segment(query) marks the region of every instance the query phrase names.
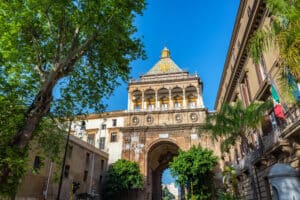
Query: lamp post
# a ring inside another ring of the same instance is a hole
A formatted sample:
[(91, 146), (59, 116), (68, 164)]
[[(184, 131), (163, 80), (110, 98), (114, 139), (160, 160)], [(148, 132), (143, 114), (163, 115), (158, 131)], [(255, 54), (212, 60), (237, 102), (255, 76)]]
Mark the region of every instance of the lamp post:
[(66, 160), (66, 156), (68, 147), (70, 134), (71, 130), (71, 126), (72, 122), (70, 119), (69, 124), (67, 138), (67, 140), (64, 153), (63, 162), (61, 170), (60, 179), (59, 183), (58, 192), (56, 200), (60, 200), (60, 196), (62, 184), (63, 177), (65, 165)]

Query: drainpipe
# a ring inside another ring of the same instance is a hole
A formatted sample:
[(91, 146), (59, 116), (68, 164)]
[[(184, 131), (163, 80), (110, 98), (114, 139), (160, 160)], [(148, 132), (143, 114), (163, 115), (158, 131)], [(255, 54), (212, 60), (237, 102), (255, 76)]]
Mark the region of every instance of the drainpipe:
[(50, 165), (50, 169), (49, 170), (47, 182), (46, 189), (44, 192), (44, 199), (47, 199), (48, 188), (49, 184), (52, 171), (52, 164), (53, 164), (51, 161)]
[(89, 190), (91, 194), (92, 192), (93, 181), (94, 167), (94, 155), (95, 155), (93, 152), (92, 156), (93, 155), (92, 160), (92, 164), (91, 168), (92, 166), (91, 173), (90, 186)]

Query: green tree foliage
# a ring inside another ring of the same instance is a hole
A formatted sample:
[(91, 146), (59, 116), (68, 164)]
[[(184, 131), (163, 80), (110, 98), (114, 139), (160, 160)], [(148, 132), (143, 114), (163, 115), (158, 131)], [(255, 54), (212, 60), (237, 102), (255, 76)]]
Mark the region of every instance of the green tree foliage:
[(240, 200), (240, 198), (239, 198), (234, 195), (230, 193), (221, 192), (219, 191), (218, 193), (217, 200)]
[[(250, 55), (256, 63), (260, 62), (263, 53), (270, 49), (275, 48), (279, 49), (279, 65), (282, 72), (282, 81), (283, 91), (287, 88), (288, 84), (286, 78), (285, 71), (285, 67), (288, 66), (290, 70), (296, 81), (300, 81), (300, 24), (300, 0), (266, 0), (266, 3), (268, 10), (271, 14), (271, 22), (266, 26), (256, 31), (251, 38), (248, 47), (249, 53)], [(291, 90), (293, 88), (288, 88)]]
[(163, 187), (162, 190), (162, 200), (174, 200), (175, 198), (175, 196), (169, 191), (167, 187)]
[(220, 111), (209, 115), (206, 120), (207, 120), (205, 125), (200, 127), (200, 130), (205, 130), (209, 132), (214, 140), (217, 140), (221, 138), (221, 151), (229, 151), (230, 147), (234, 145), (240, 139), (242, 140), (242, 144), (246, 147), (251, 147), (248, 141), (247, 137), (250, 130), (256, 128), (261, 123), (266, 112), (273, 107), (273, 103), (269, 101), (263, 102), (252, 102), (249, 106), (245, 107), (240, 99), (232, 105), (228, 103), (224, 104), (221, 108)]
[(10, 170), (12, 171), (7, 178), (7, 183), (0, 186), (0, 197), (3, 196), (13, 195), (16, 190), (19, 183), (24, 173), (29, 170), (34, 170), (31, 168), (32, 164), (28, 165), (29, 160), (27, 158), (27, 150), (32, 150), (38, 155), (42, 158), (49, 158), (54, 162), (59, 163), (60, 161), (59, 157), (60, 151), (62, 147), (63, 138), (65, 134), (65, 129), (58, 128), (56, 121), (52, 120), (49, 118), (44, 118), (37, 129), (35, 130), (34, 135), (36, 135), (32, 141), (32, 145), (28, 146), (25, 150), (21, 150), (12, 146), (7, 145), (10, 141), (12, 137), (17, 131), (22, 124), (26, 107), (21, 105), (21, 103), (15, 95), (9, 96), (0, 95), (0, 107), (1, 111), (0, 116), (0, 124), (1, 128), (0, 137), (1, 137), (0, 144), (0, 169), (4, 168), (8, 165)]
[(140, 172), (139, 166), (138, 163), (125, 160), (126, 159), (120, 159), (115, 163), (111, 165), (106, 175), (106, 181), (104, 190), (106, 198), (109, 199), (119, 199), (121, 195), (133, 189), (141, 189), (143, 186), (143, 178)]
[[(12, 180), (8, 177), (19, 176), (19, 171), (22, 175), (24, 170), (15, 171), (15, 165), (25, 162), (18, 160), (13, 156), (26, 157), (28, 146), (34, 135), (41, 134), (35, 131), (40, 127), (43, 117), (53, 115), (57, 117), (91, 111), (102, 111), (104, 106), (101, 100), (111, 94), (120, 79), (127, 81), (130, 69), (129, 65), (131, 61), (144, 56), (143, 46), (139, 38), (134, 37), (137, 28), (132, 24), (136, 15), (141, 13), (145, 6), (144, 0), (133, 1), (129, 0), (60, 0), (56, 1), (46, 0), (12, 0), (8, 1), (0, 1), (0, 91), (1, 105), (7, 113), (13, 113), (11, 117), (7, 119), (11, 122), (9, 126), (5, 124), (4, 128), (15, 126), (10, 130), (1, 129), (0, 136), (7, 135), (0, 157), (1, 168), (0, 173), (0, 186), (1, 190)], [(6, 106), (8, 101), (13, 101), (10, 108)], [(14, 111), (22, 109), (18, 114)]]
[(207, 149), (202, 149), (202, 146), (197, 147), (193, 146), (190, 150), (186, 151), (180, 151), (178, 156), (174, 158), (169, 167), (171, 172), (172, 176), (175, 177), (178, 184), (188, 189), (188, 196), (195, 200), (202, 199), (210, 199), (212, 194), (213, 188), (213, 170), (217, 163), (218, 159), (216, 156), (214, 156), (212, 151)]
[(237, 197), (239, 196), (238, 189), (238, 185), (236, 173), (235, 168), (231, 166), (225, 166), (223, 171), (222, 174), (223, 178), (223, 182), (225, 187), (229, 193), (228, 194), (230, 197), (230, 193), (232, 197)]

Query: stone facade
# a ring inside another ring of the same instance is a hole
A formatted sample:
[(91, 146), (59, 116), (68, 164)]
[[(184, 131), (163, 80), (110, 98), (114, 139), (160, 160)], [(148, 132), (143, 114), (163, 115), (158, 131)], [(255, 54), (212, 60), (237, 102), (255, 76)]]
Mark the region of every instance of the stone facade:
[[(125, 158), (125, 159), (138, 162), (145, 181), (144, 185), (144, 189), (137, 194), (138, 199), (161, 199), (161, 179), (162, 173), (168, 166), (169, 161), (178, 153), (179, 149), (183, 150), (187, 150), (194, 145), (200, 145), (214, 150), (216, 155), (220, 156), (220, 152), (217, 144), (211, 142), (209, 137), (203, 134), (199, 135), (197, 127), (205, 122), (206, 116), (208, 112), (204, 105), (202, 96), (203, 88), (203, 83), (198, 75), (192, 75), (178, 67), (171, 58), (169, 50), (164, 47), (159, 61), (146, 74), (135, 80), (131, 80), (128, 86), (128, 106), (127, 110), (104, 113), (97, 115), (90, 115), (74, 123), (73, 130), (73, 134), (88, 142), (89, 133), (95, 134), (95, 146), (100, 147), (98, 139), (104, 136), (106, 141), (104, 150), (109, 154), (109, 163), (113, 163), (119, 158)], [(111, 121), (117, 118), (118, 126), (109, 126), (107, 122)], [(112, 142), (113, 132), (117, 134), (117, 142)], [(107, 124), (105, 133), (101, 130), (102, 124)]]
[[(80, 187), (76, 193), (76, 194), (83, 193), (93, 193), (101, 196), (102, 185), (104, 178), (105, 171), (107, 170), (108, 154), (81, 140), (71, 135), (70, 134), (70, 139), (63, 178), (60, 199), (70, 199), (72, 192), (72, 182), (75, 181), (80, 183)], [(34, 173), (31, 169), (36, 167), (38, 168), (41, 163), (41, 158), (37, 152), (31, 152), (29, 162), (30, 169), (26, 175), (23, 177), (15, 199), (20, 200), (56, 199), (58, 191), (58, 181), (55, 181), (55, 175), (59, 181), (61, 167), (57, 166), (48, 159), (44, 160), (44, 164), (40, 169), (38, 173)], [(63, 156), (63, 151), (61, 155)]]
[(129, 160), (138, 162), (142, 173), (145, 177), (145, 195), (144, 199), (161, 199), (161, 178), (163, 170), (168, 167), (168, 163), (172, 158), (178, 154), (178, 150), (188, 150), (191, 146), (200, 144), (205, 146), (204, 141), (199, 138), (197, 127), (205, 122), (207, 111), (204, 106), (202, 98), (202, 83), (200, 79), (197, 75), (191, 75), (187, 72), (181, 70), (170, 57), (170, 53), (168, 49), (164, 48), (160, 59), (149, 72), (142, 76), (137, 80), (133, 80), (129, 83), (128, 90), (128, 115), (125, 121), (125, 125), (122, 129), (124, 140), (123, 157)]
[(94, 114), (83, 117), (79, 117), (72, 125), (72, 134), (78, 137), (84, 141), (93, 145), (103, 151), (107, 152), (109, 155), (108, 165), (109, 164), (113, 163), (120, 159), (122, 155), (122, 151), (123, 135), (119, 128), (124, 127), (124, 121), (126, 118), (127, 113), (124, 111), (115, 111), (111, 112), (108, 112), (100, 114)]
[(247, 55), (247, 43), (253, 32), (269, 24), (271, 19), (263, 0), (249, 0), (247, 1), (241, 1), (233, 33), (224, 68), (216, 102), (215, 109), (219, 110), (224, 103), (234, 103), (237, 99), (241, 99), (246, 106), (255, 101), (264, 101), (272, 98), (272, 88), (278, 93), (280, 100), (280, 104), (284, 111), (285, 119), (281, 120), (275, 116), (273, 109), (265, 115), (265, 121), (261, 127), (248, 133), (249, 141), (254, 147), (254, 149), (245, 151), (239, 144), (234, 147), (229, 154), (224, 154), (225, 162), (236, 167), (238, 176), (240, 193), (244, 199), (253, 199), (257, 200), (270, 199), (274, 198), (279, 190), (271, 181), (270, 176), (270, 170), (278, 163), (282, 163), (292, 167), (299, 172), (300, 113), (299, 105), (292, 105), (287, 102), (283, 92), (280, 88), (278, 64), (278, 49), (270, 49), (264, 53), (259, 64), (255, 64), (251, 58)]

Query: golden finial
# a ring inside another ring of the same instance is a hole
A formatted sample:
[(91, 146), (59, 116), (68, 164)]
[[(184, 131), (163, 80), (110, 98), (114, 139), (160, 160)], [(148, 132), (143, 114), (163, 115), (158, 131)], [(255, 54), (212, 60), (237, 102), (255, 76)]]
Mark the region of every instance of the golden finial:
[(161, 54), (161, 58), (169, 58), (170, 56), (170, 52), (168, 48), (166, 47), (164, 47)]

